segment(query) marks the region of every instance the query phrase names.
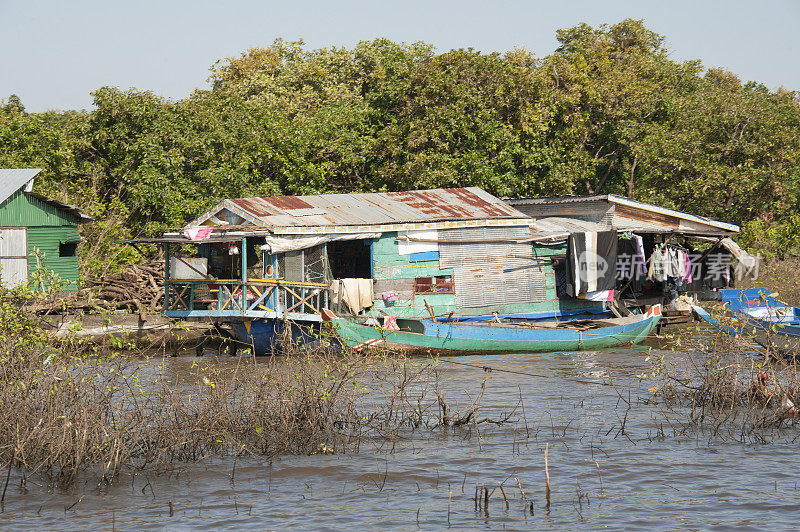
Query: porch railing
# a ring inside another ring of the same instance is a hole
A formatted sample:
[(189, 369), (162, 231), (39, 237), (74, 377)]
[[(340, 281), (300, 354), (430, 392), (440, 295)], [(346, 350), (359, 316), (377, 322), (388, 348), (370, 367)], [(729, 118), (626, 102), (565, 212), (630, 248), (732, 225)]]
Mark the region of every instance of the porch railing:
[(291, 282), (280, 279), (250, 279), (246, 281), (229, 279), (211, 280), (190, 280), (170, 279), (165, 282), (165, 315), (172, 317), (226, 317), (285, 318), (301, 320), (319, 321), (321, 309), (328, 308), (330, 296), (328, 286), (320, 283)]

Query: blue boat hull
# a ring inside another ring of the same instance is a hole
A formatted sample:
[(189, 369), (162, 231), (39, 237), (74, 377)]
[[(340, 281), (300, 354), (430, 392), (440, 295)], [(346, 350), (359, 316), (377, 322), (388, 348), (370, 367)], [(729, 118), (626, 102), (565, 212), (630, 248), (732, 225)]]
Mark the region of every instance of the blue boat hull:
[(660, 315), (660, 306), (656, 306), (645, 315), (614, 320), (604, 326), (582, 330), (572, 327), (543, 327), (485, 322), (481, 325), (471, 322), (459, 323), (422, 320), (423, 331), (415, 332), (405, 330), (393, 331), (354, 322), (323, 312), (323, 318), (331, 322), (343, 343), (357, 350), (368, 349), (385, 349), (413, 355), (446, 355), (484, 353), (539, 353), (561, 351), (594, 350), (641, 342), (656, 328)]
[(320, 337), (320, 327), (318, 323), (299, 324), (290, 321), (287, 332), (283, 321), (264, 319), (266, 320), (251, 320), (249, 330), (244, 322), (234, 322), (230, 324), (233, 332), (242, 349), (250, 348), (255, 356), (268, 356), (319, 348), (321, 344)]
[(759, 320), (743, 312), (734, 312), (730, 315), (722, 316), (714, 316), (701, 307), (693, 306), (694, 312), (702, 319), (720, 331), (733, 337), (737, 337), (753, 341), (765, 348), (780, 354), (790, 354), (800, 352), (800, 327), (792, 325), (787, 325), (767, 320)]

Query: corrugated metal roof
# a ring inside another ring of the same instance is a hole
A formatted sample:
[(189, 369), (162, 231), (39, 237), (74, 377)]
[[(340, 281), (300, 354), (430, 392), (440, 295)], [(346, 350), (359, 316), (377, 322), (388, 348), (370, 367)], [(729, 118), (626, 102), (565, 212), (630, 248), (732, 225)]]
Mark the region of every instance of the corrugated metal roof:
[(740, 229), (738, 225), (723, 222), (709, 218), (695, 215), (642, 202), (610, 194), (607, 199), (614, 203), (640, 209), (646, 211), (671, 216), (685, 220), (707, 225), (728, 231), (738, 233)]
[(25, 185), (39, 173), (42, 169), (30, 168), (23, 169), (0, 169), (0, 203), (3, 202)]
[(612, 229), (610, 226), (572, 218), (556, 217), (547, 217), (549, 218), (536, 219), (532, 227), (534, 232), (533, 241), (546, 240), (554, 240), (566, 238), (572, 233), (585, 232), (597, 232), (608, 231)]
[(367, 225), (459, 220), (477, 220), (503, 218), (527, 218), (524, 214), (477, 187), (464, 188), (423, 190), (402, 192), (339, 194), (245, 198), (225, 200), (210, 210), (190, 225), (199, 225), (226, 207), (254, 225), (278, 227), (306, 226), (334, 226)]
[(608, 201), (610, 195), (606, 194), (607, 195), (583, 196), (548, 196), (529, 198), (508, 199), (506, 202), (512, 205), (527, 205), (550, 204), (579, 203), (601, 201)]
[[(581, 204), (596, 202), (605, 202), (620, 205), (646, 213), (654, 214), (692, 222), (729, 233), (738, 233), (740, 228), (736, 225), (659, 206), (627, 198), (613, 194), (591, 196), (570, 196), (511, 199), (506, 202), (511, 205), (530, 206), (565, 205), (574, 204), (578, 210)], [(657, 219), (651, 220), (629, 221), (628, 229), (651, 232), (651, 230), (665, 230), (665, 225), (659, 223)], [(540, 216), (536, 211), (529, 208), (527, 211), (530, 216), (536, 217)]]
[(78, 219), (78, 223), (85, 223), (94, 221), (96, 219), (83, 213), (81, 209), (75, 206), (59, 202), (37, 193), (31, 192), (27, 195), (34, 197), (47, 204), (60, 210), (68, 212), (73, 215)]
[[(37, 174), (41, 172), (41, 169), (31, 168), (29, 169), (0, 169), (0, 205), (4, 202), (17, 191), (31, 182)], [(59, 210), (68, 212), (77, 218), (79, 223), (94, 221), (94, 218), (84, 214), (78, 207), (56, 201), (37, 193), (33, 192), (29, 188), (25, 190), (25, 194), (38, 200)]]

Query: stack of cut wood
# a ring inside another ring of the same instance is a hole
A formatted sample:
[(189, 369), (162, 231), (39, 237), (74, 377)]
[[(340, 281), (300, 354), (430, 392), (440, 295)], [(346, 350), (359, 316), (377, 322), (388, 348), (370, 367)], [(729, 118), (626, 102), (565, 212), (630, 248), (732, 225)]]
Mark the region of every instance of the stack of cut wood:
[(87, 279), (86, 302), (89, 306), (96, 306), (134, 309), (140, 312), (145, 311), (155, 311), (162, 305), (164, 293), (164, 261), (152, 261), (144, 264), (131, 265), (120, 273), (108, 273), (98, 278)]

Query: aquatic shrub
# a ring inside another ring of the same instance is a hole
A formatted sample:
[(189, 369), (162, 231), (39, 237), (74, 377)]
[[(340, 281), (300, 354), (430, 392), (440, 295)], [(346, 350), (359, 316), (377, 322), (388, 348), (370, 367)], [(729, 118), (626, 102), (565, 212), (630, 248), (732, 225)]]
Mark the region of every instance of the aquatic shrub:
[(638, 376), (649, 381), (654, 400), (663, 402), (667, 409), (666, 416), (673, 428), (680, 427), (679, 432), (689, 431), (707, 434), (713, 438), (751, 443), (767, 443), (781, 436), (797, 437), (780, 429), (796, 425), (800, 412), (795, 405), (800, 404), (800, 379), (795, 361), (784, 354), (763, 348), (746, 337), (732, 337), (718, 330), (703, 335), (693, 328), (673, 341), (681, 346), (688, 356), (676, 358), (666, 357), (663, 352), (652, 352), (648, 358), (651, 365), (650, 372)]
[(368, 357), (353, 353), (310, 352), (259, 360), (240, 356), (232, 366), (211, 358), (195, 359), (188, 371), (179, 371), (166, 359), (146, 361), (106, 353), (84, 358), (64, 352), (54, 353), (13, 342), (1, 345), (3, 363), (0, 373), (0, 466), (22, 469), (26, 474), (39, 473), (59, 486), (68, 486), (85, 473), (94, 473), (100, 481), (111, 481), (124, 471), (166, 472), (185, 463), (220, 454), (269, 458), (280, 454), (307, 454), (357, 451), (366, 441), (382, 445), (418, 428), (459, 430), (461, 426), (490, 422), (501, 423), (510, 419), (512, 411), (495, 419), (477, 419), (481, 393), (464, 404), (451, 406), (439, 390), (436, 362)]

